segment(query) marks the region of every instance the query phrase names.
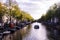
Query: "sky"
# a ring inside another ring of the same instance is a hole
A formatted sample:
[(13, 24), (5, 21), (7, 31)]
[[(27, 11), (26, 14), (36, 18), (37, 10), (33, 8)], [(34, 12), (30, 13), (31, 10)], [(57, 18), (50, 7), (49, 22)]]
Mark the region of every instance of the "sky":
[(60, 0), (15, 0), (18, 2), (20, 9), (24, 11), (29, 13), (34, 19), (38, 19), (41, 18), (41, 17), (44, 13), (45, 15), (47, 11), (50, 7), (51, 6), (56, 3), (59, 2), (60, 2)]
[(44, 13), (45, 15), (47, 11), (50, 7), (51, 6), (56, 3), (60, 1), (60, 0), (19, 0), (21, 1), (17, 0), (17, 2), (18, 2), (21, 9), (29, 13), (34, 19), (38, 19), (41, 18), (41, 17)]

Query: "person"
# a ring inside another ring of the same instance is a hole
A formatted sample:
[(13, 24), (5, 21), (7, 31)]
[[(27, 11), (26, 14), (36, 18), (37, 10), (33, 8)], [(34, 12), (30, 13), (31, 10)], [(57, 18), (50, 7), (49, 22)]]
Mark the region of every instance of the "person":
[(9, 25), (10, 28), (14, 28), (14, 23), (12, 22), (10, 22)]

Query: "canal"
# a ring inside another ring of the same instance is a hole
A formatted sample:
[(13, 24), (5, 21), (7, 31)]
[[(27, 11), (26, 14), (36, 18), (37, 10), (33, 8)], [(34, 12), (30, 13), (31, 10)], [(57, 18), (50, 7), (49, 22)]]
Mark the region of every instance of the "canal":
[[(47, 31), (44, 25), (40, 24), (42, 23), (34, 22), (36, 23), (32, 23), (31, 26), (30, 30), (28, 31), (27, 29), (28, 32), (29, 33), (25, 35), (22, 39), (23, 40), (48, 40), (47, 33)], [(40, 28), (35, 28), (35, 25), (38, 25), (39, 27)]]

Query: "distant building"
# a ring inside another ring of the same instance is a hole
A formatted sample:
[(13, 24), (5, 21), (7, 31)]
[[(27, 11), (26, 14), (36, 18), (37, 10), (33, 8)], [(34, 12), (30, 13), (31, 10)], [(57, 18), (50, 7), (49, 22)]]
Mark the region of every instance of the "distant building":
[(2, 18), (2, 19), (4, 23), (8, 21), (7, 20), (11, 19), (10, 18), (6, 13)]
[(52, 18), (51, 17), (51, 22), (57, 23), (59, 19), (56, 17)]

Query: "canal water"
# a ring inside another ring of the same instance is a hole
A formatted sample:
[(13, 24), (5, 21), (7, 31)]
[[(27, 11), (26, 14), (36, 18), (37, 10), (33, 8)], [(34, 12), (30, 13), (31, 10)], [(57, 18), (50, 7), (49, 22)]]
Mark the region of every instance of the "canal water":
[[(25, 35), (22, 40), (48, 40), (47, 35), (47, 31), (44, 25), (40, 24), (42, 23), (34, 22), (36, 23), (33, 23), (32, 22), (31, 27), (29, 31), (27, 29), (28, 33), (28, 34)], [(34, 25), (39, 25), (39, 28), (37, 29), (33, 28), (36, 26)]]

